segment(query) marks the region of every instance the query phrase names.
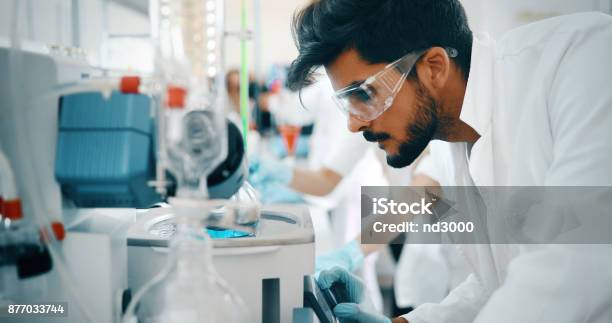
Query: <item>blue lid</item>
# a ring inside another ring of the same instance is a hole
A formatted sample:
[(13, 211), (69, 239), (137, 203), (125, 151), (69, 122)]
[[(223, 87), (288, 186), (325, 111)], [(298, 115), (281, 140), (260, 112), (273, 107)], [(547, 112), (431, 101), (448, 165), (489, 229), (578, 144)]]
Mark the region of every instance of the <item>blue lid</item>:
[(139, 131), (149, 135), (151, 131), (150, 99), (145, 95), (123, 94), (114, 91), (108, 100), (104, 99), (100, 93), (94, 92), (89, 93), (80, 93), (62, 97), (60, 115), (59, 126), (60, 130), (96, 130), (119, 129), (130, 129)]

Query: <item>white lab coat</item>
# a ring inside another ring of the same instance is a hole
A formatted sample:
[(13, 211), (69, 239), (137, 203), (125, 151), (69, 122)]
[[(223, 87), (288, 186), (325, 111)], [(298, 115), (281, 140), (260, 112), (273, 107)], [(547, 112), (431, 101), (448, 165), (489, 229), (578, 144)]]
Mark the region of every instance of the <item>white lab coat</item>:
[[(552, 18), (511, 31), (496, 43), (485, 35), (475, 37), (472, 52), (472, 64), (460, 118), (478, 132), (481, 137), (474, 145), (468, 162), (464, 143), (451, 144), (453, 164), (448, 165), (456, 185), (500, 186), (513, 185), (562, 186), (571, 185), (612, 186), (612, 65), (609, 60), (612, 49), (612, 17), (603, 14), (587, 13)], [(612, 322), (612, 249), (610, 245), (534, 245), (530, 246), (506, 245), (464, 245), (459, 247), (476, 272), (439, 304), (425, 304), (405, 316), (411, 323), (428, 322)]]
[[(463, 282), (472, 271), (465, 259), (455, 245), (449, 243), (441, 244), (418, 244), (418, 239), (407, 234), (407, 242), (404, 246), (395, 272), (394, 282), (395, 302), (400, 307), (416, 307), (425, 303), (437, 303), (443, 300), (449, 292)], [(425, 175), (445, 186), (450, 186), (448, 170), (444, 167), (452, 158), (449, 148), (451, 144), (439, 141), (433, 141), (429, 146), (430, 153), (420, 158), (414, 170), (414, 175)]]
[[(329, 146), (335, 147), (323, 161), (322, 165), (340, 174), (345, 177), (337, 191), (353, 190), (353, 194), (348, 194), (349, 200), (339, 206), (339, 212), (356, 215), (360, 214), (360, 185), (380, 185), (403, 186), (410, 185), (414, 173), (424, 174), (440, 182), (440, 178), (447, 175), (437, 170), (442, 166), (427, 154), (419, 160), (416, 172), (413, 166), (396, 169), (387, 165), (384, 151), (376, 148), (364, 140), (360, 134), (353, 134), (345, 130), (336, 137), (337, 143)], [(423, 303), (442, 300), (448, 292), (464, 280), (471, 270), (454, 245), (416, 244), (406, 244), (396, 267), (394, 281), (396, 301), (399, 307), (417, 306)], [(338, 241), (342, 244), (352, 239), (360, 232), (360, 223), (357, 217), (334, 219), (332, 231), (343, 237)], [(363, 274), (369, 289), (377, 288), (376, 273), (372, 270), (375, 257), (366, 258), (367, 265)], [(380, 292), (370, 292), (373, 302), (380, 310), (381, 306)], [(388, 182), (376, 180), (382, 178), (380, 165)], [(378, 159), (380, 166), (372, 161)], [(449, 145), (439, 141), (438, 145)]]
[[(415, 306), (427, 302), (442, 300), (450, 290), (464, 280), (470, 270), (465, 261), (452, 245), (418, 244), (405, 244), (400, 259), (396, 266), (394, 280), (394, 289), (397, 305), (402, 307)], [(368, 143), (358, 134), (352, 134), (345, 130), (336, 147), (323, 162), (324, 166), (344, 176), (356, 176), (360, 181), (350, 180), (343, 181), (342, 186), (354, 191), (353, 200), (346, 206), (353, 207), (353, 214), (359, 214), (360, 202), (359, 197), (360, 185), (382, 185), (386, 183), (373, 181), (381, 172), (377, 169), (373, 169), (372, 158), (374, 154), (378, 160), (390, 186), (403, 186), (410, 185), (415, 167), (410, 166), (399, 169), (389, 167), (386, 163), (386, 156), (383, 150), (375, 149), (372, 144)], [(360, 230), (359, 218), (349, 223), (340, 220), (335, 222), (336, 232), (340, 233), (344, 230), (348, 234), (342, 239), (343, 243), (353, 238)], [(437, 164), (430, 156), (426, 155), (419, 160), (417, 172), (438, 180)], [(373, 296), (374, 305), (380, 308), (379, 296)], [(369, 280), (376, 279), (376, 275), (365, 273)], [(367, 261), (371, 263), (375, 259), (368, 257)], [(370, 282), (370, 286), (376, 285)]]

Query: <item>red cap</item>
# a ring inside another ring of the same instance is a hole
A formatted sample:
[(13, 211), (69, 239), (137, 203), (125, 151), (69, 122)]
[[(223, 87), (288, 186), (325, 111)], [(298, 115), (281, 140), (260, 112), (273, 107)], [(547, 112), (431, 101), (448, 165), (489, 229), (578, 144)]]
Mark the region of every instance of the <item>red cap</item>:
[(63, 223), (59, 222), (52, 222), (51, 225), (52, 230), (54, 233), (56, 240), (61, 241), (65, 238), (66, 232), (65, 234), (65, 229)]
[(184, 88), (176, 86), (167, 86), (167, 99), (166, 104), (168, 108), (176, 109), (180, 109), (184, 108), (185, 104), (185, 100), (187, 92)]
[(120, 91), (123, 93), (139, 94), (139, 88), (141, 80), (140, 77), (136, 76), (125, 76), (121, 78), (120, 83)]
[(22, 211), (21, 202), (18, 198), (13, 200), (9, 200), (3, 201), (2, 206), (2, 212), (3, 216), (13, 221), (21, 219), (23, 216)]

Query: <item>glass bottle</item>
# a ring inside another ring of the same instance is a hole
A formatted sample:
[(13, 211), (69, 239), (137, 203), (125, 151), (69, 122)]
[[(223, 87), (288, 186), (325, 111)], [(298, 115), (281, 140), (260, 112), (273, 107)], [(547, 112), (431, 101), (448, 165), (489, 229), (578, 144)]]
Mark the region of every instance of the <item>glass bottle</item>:
[(205, 232), (205, 221), (210, 211), (203, 212), (201, 208), (196, 212), (192, 211), (190, 215), (177, 214), (177, 232), (170, 244), (170, 250), (167, 264), (160, 273), (137, 293), (128, 308), (123, 323), (170, 323), (174, 322), (187, 323), (218, 323), (249, 322), (248, 310), (244, 302), (217, 273), (212, 265), (211, 246), (211, 240)]

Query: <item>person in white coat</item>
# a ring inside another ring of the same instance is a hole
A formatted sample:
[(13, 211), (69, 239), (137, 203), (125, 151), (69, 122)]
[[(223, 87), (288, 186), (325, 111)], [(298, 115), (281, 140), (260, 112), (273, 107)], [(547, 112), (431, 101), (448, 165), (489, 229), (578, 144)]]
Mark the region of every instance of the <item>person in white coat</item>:
[[(396, 303), (400, 308), (415, 308), (426, 303), (437, 303), (443, 300), (451, 291), (465, 280), (472, 270), (457, 246), (449, 243), (439, 244), (421, 244), (418, 238), (407, 234), (407, 240), (404, 245), (396, 269), (394, 280), (394, 288)], [(415, 180), (411, 182), (413, 186), (435, 187), (452, 185), (452, 177), (448, 170), (448, 164), (452, 165), (452, 157), (449, 153), (450, 144), (438, 141), (432, 141), (429, 146), (429, 154), (418, 161), (414, 171)]]
[[(336, 91), (335, 98), (349, 117), (349, 129), (364, 134), (365, 140), (377, 142), (386, 153), (389, 166), (402, 167), (412, 163), (433, 138), (451, 142), (453, 185), (612, 186), (612, 90), (612, 66), (609, 62), (612, 48), (612, 17), (602, 14), (588, 13), (552, 18), (511, 31), (497, 42), (485, 35), (473, 36), (461, 5), (457, 0), (407, 1), (380, 0), (372, 1), (323, 0), (311, 3), (296, 15), (294, 28), (299, 54), (289, 70), (288, 83), (294, 90), (307, 86), (312, 67), (324, 66)], [(612, 322), (612, 245), (553, 244), (528, 246), (497, 244), (460, 245), (474, 272), (440, 303), (423, 305), (403, 317), (394, 318), (393, 322)], [(388, 318), (360, 306), (360, 282), (343, 269), (332, 269), (319, 275), (318, 284), (325, 289), (338, 282), (344, 286), (343, 300), (333, 310), (338, 317), (363, 322), (392, 322)], [(608, 196), (592, 203), (610, 201)]]
[[(311, 137), (307, 167), (292, 166), (269, 159), (257, 159), (258, 169), (250, 176), (256, 180), (255, 187), (274, 186), (274, 190), (264, 189), (261, 193), (278, 194), (265, 199), (284, 203), (282, 186), (304, 194), (307, 201), (319, 205), (332, 206), (331, 228), (336, 248), (316, 259), (316, 272), (338, 266), (359, 274), (365, 281), (369, 296), (376, 308), (382, 308), (382, 301), (375, 269), (377, 253), (383, 246), (361, 246), (358, 239), (354, 239), (360, 232), (359, 210), (361, 185), (424, 186), (436, 186), (439, 178), (435, 169), (438, 165), (425, 154), (419, 162), (417, 172), (410, 166), (399, 169), (387, 166), (384, 161), (384, 152), (374, 150), (375, 146), (363, 140), (359, 135), (351, 133), (343, 126), (345, 119), (332, 101), (333, 89), (327, 77), (321, 74), (314, 84), (301, 93), (301, 97), (287, 93), (282, 104), (272, 101), (271, 110), (278, 114), (304, 109), (313, 117), (315, 127)], [(453, 247), (429, 244), (404, 246), (395, 281), (403, 283), (394, 288), (397, 304), (402, 307), (413, 307), (426, 301), (439, 300), (448, 294), (448, 287), (456, 285), (457, 277), (464, 277), (467, 270), (462, 259), (458, 259)], [(416, 277), (418, 272), (437, 272), (444, 273), (428, 280)]]

